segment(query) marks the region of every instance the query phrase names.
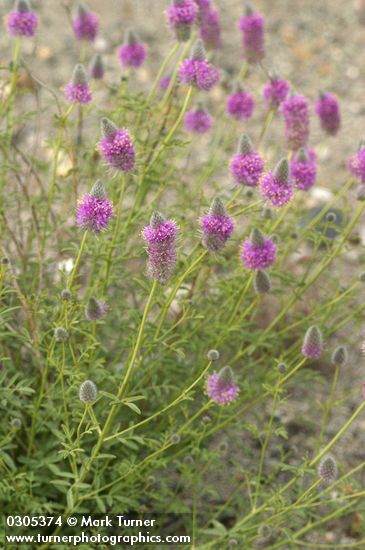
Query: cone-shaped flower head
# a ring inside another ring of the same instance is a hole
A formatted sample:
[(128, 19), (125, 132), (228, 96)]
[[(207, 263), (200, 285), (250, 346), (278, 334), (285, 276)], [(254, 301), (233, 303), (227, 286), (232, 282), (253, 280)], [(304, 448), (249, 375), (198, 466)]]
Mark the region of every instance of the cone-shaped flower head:
[(90, 380), (85, 380), (80, 386), (79, 393), (79, 397), (82, 402), (86, 404), (91, 404), (95, 402), (97, 397), (97, 388), (95, 384), (95, 383)]
[(178, 41), (180, 42), (184, 42), (188, 41), (191, 35), (191, 28), (197, 18), (198, 12), (198, 8), (196, 4), (193, 0), (174, 0), (167, 10), (167, 18), (170, 25), (174, 30)]
[(310, 189), (315, 184), (317, 173), (317, 156), (315, 152), (312, 148), (303, 148), (293, 153), (290, 163), (290, 168), (293, 185), (295, 185), (298, 189), (306, 191)]
[(200, 134), (204, 134), (208, 132), (212, 125), (212, 118), (211, 116), (202, 103), (200, 103), (196, 109), (188, 111), (185, 115), (184, 119), (184, 123), (185, 129), (189, 132)]
[(282, 103), (281, 112), (284, 118), (287, 145), (290, 150), (296, 150), (302, 147), (305, 147), (308, 141), (310, 129), (309, 110), (307, 99), (302, 95), (296, 94), (292, 94)]
[(315, 103), (315, 111), (318, 116), (320, 121), (321, 127), (327, 134), (332, 136), (336, 135), (339, 129), (341, 124), (341, 120), (340, 109), (338, 100), (334, 94), (328, 93), (322, 93), (319, 97)]
[(208, 395), (213, 401), (219, 405), (225, 405), (237, 399), (239, 394), (239, 389), (235, 381), (232, 370), (229, 366), (225, 366), (220, 371), (209, 376), (207, 380), (206, 391)]
[(88, 301), (85, 310), (85, 316), (87, 320), (91, 321), (95, 321), (99, 320), (105, 316), (107, 312), (108, 308), (107, 304), (101, 300), (97, 300), (94, 296), (91, 296)]
[(251, 93), (243, 89), (242, 85), (239, 83), (237, 83), (234, 88), (233, 93), (228, 96), (226, 106), (227, 111), (228, 115), (239, 121), (242, 121), (251, 117), (253, 113), (255, 105), (254, 99)]
[(108, 200), (103, 183), (99, 179), (94, 185), (90, 193), (85, 195), (78, 203), (76, 214), (76, 223), (82, 228), (93, 232), (97, 234), (107, 228), (109, 221), (113, 215), (113, 210), (112, 203)]
[(267, 272), (263, 270), (258, 270), (255, 274), (253, 283), (255, 292), (260, 295), (263, 294), (270, 293), (271, 291), (271, 281), (269, 276)]
[(237, 152), (230, 160), (230, 168), (233, 179), (238, 184), (253, 187), (257, 186), (264, 169), (264, 161), (258, 152), (254, 151), (250, 138), (244, 134), (239, 140)]
[(91, 77), (95, 80), (102, 80), (104, 76), (105, 72), (105, 68), (102, 56), (98, 53), (96, 54), (95, 54), (91, 61), (89, 68), (89, 73)]
[(120, 129), (115, 126), (113, 122), (106, 118), (103, 118), (101, 122), (101, 129), (104, 137), (98, 142), (98, 147), (108, 165), (116, 169), (127, 172), (131, 171), (135, 165), (135, 150), (128, 130), (124, 129)]
[(234, 224), (232, 218), (228, 215), (222, 202), (219, 198), (215, 198), (211, 204), (208, 214), (200, 218), (200, 222), (203, 234), (202, 242), (204, 247), (211, 252), (217, 252), (224, 248), (234, 229)]
[(120, 61), (123, 67), (139, 68), (145, 60), (147, 53), (145, 45), (142, 43), (136, 33), (132, 30), (127, 30), (125, 37), (125, 42), (119, 48), (118, 52)]
[(259, 229), (254, 228), (251, 233), (250, 238), (244, 241), (242, 248), (241, 257), (247, 269), (252, 270), (261, 270), (266, 268), (272, 266), (275, 261), (277, 252), (275, 243), (270, 239), (265, 237)]
[(293, 187), (291, 181), (290, 181), (289, 166), (287, 159), (282, 159), (277, 165), (273, 172), (267, 172), (262, 178), (260, 185), (260, 193), (267, 199), (271, 206), (276, 207), (281, 207), (287, 204), (291, 200), (293, 193)]
[(172, 220), (168, 220), (157, 211), (151, 217), (150, 225), (144, 228), (143, 233), (143, 237), (147, 243), (147, 249), (148, 259), (147, 270), (148, 276), (158, 281), (162, 284), (165, 284), (171, 276), (175, 268), (176, 262), (176, 238), (178, 231), (178, 225)]
[(92, 98), (91, 91), (88, 84), (88, 79), (86, 71), (82, 64), (77, 64), (74, 69), (71, 82), (67, 85), (64, 91), (65, 96), (66, 100), (71, 103), (86, 104), (90, 102)]
[(15, 10), (11, 11), (6, 17), (6, 22), (9, 33), (11, 36), (32, 37), (35, 35), (38, 25), (38, 18), (35, 12), (31, 8), (28, 0), (18, 0), (16, 3)]
[(365, 141), (362, 141), (359, 146), (357, 153), (349, 159), (348, 165), (350, 172), (356, 176), (363, 185), (365, 182)]
[(337, 463), (335, 459), (332, 455), (326, 454), (328, 455), (323, 456), (319, 463), (318, 470), (318, 476), (325, 484), (330, 485), (336, 480), (338, 472)]
[(179, 70), (179, 75), (183, 83), (193, 86), (204, 91), (208, 91), (219, 81), (220, 77), (219, 70), (207, 61), (204, 45), (201, 39), (198, 39), (194, 45), (189, 59), (185, 59), (181, 64)]
[(265, 54), (264, 42), (265, 22), (264, 18), (259, 12), (253, 12), (251, 7), (247, 6), (245, 15), (240, 18), (239, 27), (242, 33), (242, 40), (244, 53), (244, 57), (249, 64), (257, 64), (264, 58)]
[(275, 76), (271, 78), (269, 82), (265, 86), (263, 90), (263, 94), (264, 100), (268, 108), (274, 109), (278, 109), (281, 104), (286, 98), (289, 92), (290, 86), (288, 82)]
[(331, 360), (332, 364), (336, 366), (342, 366), (346, 364), (348, 359), (348, 354), (347, 350), (345, 346), (338, 346), (334, 351), (332, 355)]
[(309, 328), (306, 333), (304, 339), (302, 349), (302, 354), (306, 357), (310, 359), (315, 359), (319, 358), (323, 351), (323, 344), (322, 335), (320, 329), (315, 325)]
[(211, 50), (218, 49), (222, 47), (221, 31), (220, 16), (219, 11), (209, 3), (205, 6), (200, 7), (199, 15), (198, 20), (200, 35), (200, 37), (203, 41), (206, 48)]
[(75, 36), (77, 40), (82, 41), (88, 41), (92, 42), (95, 40), (99, 27), (99, 19), (97, 15), (89, 9), (86, 5), (82, 3), (77, 6), (76, 12), (72, 20), (72, 25)]

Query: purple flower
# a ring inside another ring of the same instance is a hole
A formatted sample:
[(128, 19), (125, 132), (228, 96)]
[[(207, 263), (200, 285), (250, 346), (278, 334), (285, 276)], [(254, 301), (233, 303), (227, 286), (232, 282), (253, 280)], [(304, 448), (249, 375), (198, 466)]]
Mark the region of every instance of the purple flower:
[(263, 90), (263, 96), (267, 107), (276, 110), (286, 98), (289, 92), (290, 87), (288, 82), (285, 80), (277, 77), (273, 77), (265, 86)]
[(235, 182), (242, 185), (246, 185), (252, 187), (257, 186), (262, 173), (264, 169), (264, 162), (259, 153), (253, 150), (252, 143), (247, 135), (243, 135), (240, 139), (238, 146), (237, 153), (230, 159), (230, 168), (232, 176)]
[(105, 161), (112, 167), (125, 172), (131, 171), (135, 165), (135, 150), (128, 130), (117, 128), (108, 118), (103, 118), (101, 122), (101, 129), (104, 137), (98, 142), (98, 147), (102, 154)]
[(156, 212), (151, 217), (150, 225), (146, 227), (143, 232), (143, 237), (147, 243), (148, 265), (148, 276), (158, 281), (162, 284), (165, 284), (171, 276), (175, 268), (176, 262), (176, 245), (175, 241), (178, 230), (177, 224), (172, 220), (166, 220), (160, 213)]
[(10, 12), (6, 17), (6, 21), (8, 29), (10, 35), (14, 36), (33, 37), (36, 32), (38, 24), (38, 18), (35, 12), (31, 9), (29, 4), (27, 0), (18, 0), (16, 4), (16, 9)]
[(89, 195), (87, 193), (78, 204), (76, 215), (76, 223), (82, 228), (93, 232), (97, 234), (107, 228), (109, 221), (113, 215), (112, 203), (107, 198), (104, 186), (102, 182), (99, 179), (94, 185)]
[(255, 106), (255, 102), (253, 97), (251, 93), (244, 90), (240, 83), (237, 83), (234, 92), (230, 95), (228, 97), (226, 106), (228, 114), (238, 121), (242, 121), (251, 117)]
[(200, 10), (207, 9), (210, 7), (211, 7), (211, 0), (195, 0), (195, 2), (199, 8)]
[(332, 136), (336, 135), (340, 127), (341, 121), (339, 103), (335, 95), (328, 93), (322, 93), (319, 97), (315, 104), (315, 111), (318, 116), (320, 120), (321, 127), (327, 134)]
[(315, 152), (311, 147), (306, 149), (300, 149), (294, 153), (291, 159), (290, 164), (291, 175), (293, 183), (298, 189), (306, 191), (314, 185), (317, 173), (317, 157)]
[(127, 31), (125, 40), (124, 44), (120, 46), (119, 51), (119, 56), (121, 64), (125, 67), (129, 67), (138, 68), (142, 65), (146, 57), (147, 53), (144, 44), (140, 42), (138, 37), (134, 31), (130, 30)]
[(235, 382), (232, 370), (229, 366), (224, 366), (218, 373), (214, 373), (207, 378), (206, 391), (209, 397), (218, 405), (226, 405), (237, 399), (239, 395), (239, 388)]
[(266, 173), (262, 178), (260, 185), (260, 192), (269, 202), (273, 207), (281, 207), (287, 204), (291, 200), (293, 193), (293, 187), (289, 175), (289, 167), (287, 159), (282, 159), (278, 164), (273, 172)]
[(309, 137), (309, 125), (310, 127), (308, 101), (303, 95), (296, 94), (298, 95), (292, 95), (285, 100), (282, 104), (281, 109), (285, 122), (287, 144), (289, 149), (296, 150), (306, 145)]
[(162, 77), (159, 82), (159, 88), (164, 91), (165, 90), (167, 89), (169, 85), (171, 80), (171, 76), (170, 75), (166, 75)]
[(88, 301), (85, 310), (85, 315), (86, 319), (93, 322), (98, 320), (104, 317), (108, 310), (108, 306), (104, 301), (98, 300), (93, 296), (91, 296)]
[(365, 142), (361, 142), (358, 150), (356, 154), (352, 156), (349, 160), (348, 165), (350, 172), (358, 178), (362, 184), (365, 184)]
[(242, 248), (241, 257), (247, 269), (252, 270), (262, 270), (273, 265), (276, 258), (276, 244), (270, 239), (265, 237), (256, 227), (252, 232), (250, 238), (244, 241)]
[(86, 104), (90, 102), (92, 98), (92, 94), (87, 81), (87, 75), (84, 67), (80, 64), (77, 64), (73, 72), (72, 80), (66, 87), (64, 91), (65, 96), (66, 100), (72, 103), (77, 103), (81, 105)]
[(91, 77), (96, 80), (102, 80), (104, 76), (105, 70), (104, 64), (101, 55), (97, 53), (92, 59), (90, 64), (89, 71)]
[(99, 20), (98, 16), (87, 7), (83, 4), (79, 4), (77, 9), (77, 13), (72, 21), (72, 25), (74, 33), (76, 37), (79, 41), (83, 40), (93, 42), (95, 39), (98, 31), (99, 25)]
[(239, 27), (242, 33), (244, 56), (248, 63), (253, 64), (257, 64), (263, 59), (265, 54), (264, 45), (264, 28), (265, 24), (264, 17), (259, 13), (254, 13), (249, 6), (246, 10), (246, 14), (240, 18)]
[(219, 81), (220, 77), (219, 70), (208, 62), (205, 57), (206, 56), (204, 46), (202, 41), (198, 39), (193, 48), (190, 58), (183, 61), (179, 69), (179, 76), (184, 83), (195, 87), (204, 91), (208, 91)]
[(206, 48), (209, 49), (220, 49), (222, 46), (221, 32), (220, 17), (218, 10), (213, 7), (209, 6), (204, 9), (201, 9), (199, 19), (200, 33), (200, 37), (203, 41)]
[(305, 335), (302, 348), (302, 354), (306, 357), (310, 359), (315, 359), (319, 358), (323, 351), (323, 343), (321, 331), (318, 327), (314, 325), (308, 329)]
[(205, 110), (203, 105), (201, 103), (197, 109), (189, 111), (185, 114), (184, 120), (184, 124), (187, 131), (200, 134), (203, 134), (209, 131), (212, 125), (212, 118), (210, 114)]
[(232, 219), (227, 213), (221, 200), (217, 198), (212, 201), (208, 214), (199, 218), (203, 233), (203, 238), (202, 240), (203, 246), (212, 252), (217, 252), (224, 248), (225, 245), (232, 233), (234, 228), (234, 224)]
[(197, 17), (198, 11), (197, 5), (191, 0), (173, 0), (173, 3), (167, 8), (167, 17), (170, 25), (175, 31), (178, 41), (185, 42), (189, 40), (191, 33), (191, 28)]

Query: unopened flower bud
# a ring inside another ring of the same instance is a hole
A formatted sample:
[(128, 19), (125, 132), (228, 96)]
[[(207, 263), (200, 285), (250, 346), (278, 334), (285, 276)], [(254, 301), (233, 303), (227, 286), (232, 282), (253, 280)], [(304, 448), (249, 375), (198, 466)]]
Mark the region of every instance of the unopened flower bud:
[(86, 404), (90, 403), (91, 404), (95, 402), (97, 397), (97, 388), (95, 384), (90, 380), (85, 380), (81, 385), (79, 391), (79, 397), (82, 402)]
[(54, 337), (57, 342), (63, 342), (67, 340), (69, 335), (68, 336), (68, 331), (63, 327), (57, 327), (54, 332)]
[(63, 289), (61, 293), (61, 298), (64, 300), (70, 300), (72, 298), (72, 294), (70, 290), (68, 289)]
[(179, 444), (181, 440), (181, 438), (179, 434), (172, 434), (171, 439), (171, 443), (174, 444)]
[(15, 430), (16, 430), (20, 429), (22, 424), (20, 419), (18, 418), (13, 418), (11, 421), (11, 427)]
[(325, 484), (329, 485), (335, 481), (337, 477), (338, 470), (337, 465), (335, 458), (331, 455), (325, 455), (321, 460), (318, 467), (318, 476)]
[(102, 80), (104, 76), (105, 70), (104, 63), (102, 57), (98, 52), (97, 54), (95, 54), (91, 61), (89, 68), (89, 72), (92, 78), (96, 80)]
[(255, 274), (253, 283), (254, 285), (254, 289), (257, 294), (262, 294), (269, 293), (271, 290), (271, 283), (270, 278), (266, 271), (262, 270), (258, 270)]
[(273, 213), (272, 209), (268, 208), (269, 207), (264, 207), (262, 210), (262, 217), (267, 220), (269, 220), (273, 219)]
[(215, 361), (219, 360), (220, 356), (220, 354), (218, 350), (212, 349), (208, 351), (207, 356), (209, 361)]
[(333, 212), (328, 212), (325, 217), (325, 220), (329, 223), (335, 223), (337, 219), (337, 217), (335, 213)]
[(286, 364), (284, 363), (279, 363), (277, 367), (278, 370), (280, 374), (285, 374), (287, 372), (288, 368)]
[(341, 366), (345, 365), (348, 359), (348, 355), (347, 350), (345, 346), (339, 346), (333, 352), (331, 360), (333, 364), (337, 366)]
[(104, 302), (96, 299), (95, 297), (91, 296), (88, 301), (85, 310), (85, 315), (88, 321), (96, 321), (104, 317), (107, 311), (108, 307)]

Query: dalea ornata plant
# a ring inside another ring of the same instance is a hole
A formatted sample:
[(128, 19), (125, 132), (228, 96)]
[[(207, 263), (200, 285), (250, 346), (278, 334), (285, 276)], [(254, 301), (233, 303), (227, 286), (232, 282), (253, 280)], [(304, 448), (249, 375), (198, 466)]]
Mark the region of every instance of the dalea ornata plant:
[[(199, 0), (171, 0), (160, 2), (37, 2), (8, 0), (1, 8), (4, 24), (0, 94), (1, 207), (0, 316), (0, 508), (4, 514), (58, 516), (131, 513), (159, 515), (159, 535), (189, 534), (188, 548), (203, 549), (365, 548), (362, 430), (365, 421), (364, 330), (364, 289), (365, 153), (363, 121), (361, 56), (356, 56), (357, 18), (349, 15), (350, 3), (284, 6)], [(326, 38), (309, 48), (320, 23), (326, 25)], [(52, 524), (46, 533), (62, 536), (65, 528)], [(53, 543), (43, 540), (41, 549), (53, 548)]]

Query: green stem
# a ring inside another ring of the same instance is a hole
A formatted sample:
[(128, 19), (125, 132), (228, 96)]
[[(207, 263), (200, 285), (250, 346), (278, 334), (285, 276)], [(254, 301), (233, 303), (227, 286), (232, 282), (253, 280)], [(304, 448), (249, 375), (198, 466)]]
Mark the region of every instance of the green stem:
[(204, 250), (196, 259), (186, 270), (177, 281), (166, 302), (162, 310), (159, 324), (156, 331), (154, 339), (157, 340), (167, 315), (172, 302), (174, 299), (180, 287), (189, 274), (190, 274), (206, 255), (208, 253)]
[(320, 434), (318, 441), (317, 448), (317, 452), (321, 446), (328, 417), (332, 407), (335, 392), (340, 368), (337, 364), (335, 371), (332, 384), (330, 393), (328, 401), (325, 403), (323, 416)]
[(164, 74), (166, 68), (172, 58), (173, 57), (180, 46), (180, 42), (176, 42), (174, 46), (170, 51), (169, 53), (165, 58), (156, 77), (149, 94), (147, 98), (147, 105), (151, 100), (155, 93), (157, 87), (161, 79)]
[(152, 167), (166, 147), (167, 147), (171, 139), (172, 139), (180, 125), (181, 122), (188, 108), (189, 104), (193, 92), (193, 88), (194, 87), (190, 86), (187, 93), (183, 104), (177, 119), (176, 121), (163, 141), (160, 148), (158, 149), (156, 153), (152, 158), (150, 162), (147, 166), (144, 172), (144, 176), (148, 171)]
[(173, 88), (175, 84), (180, 65), (181, 62), (184, 58), (191, 47), (192, 43), (194, 39), (194, 36), (192, 36), (188, 43), (185, 46), (176, 62), (175, 67), (175, 68), (171, 77), (169, 85), (165, 93), (161, 103), (161, 109), (163, 109), (168, 101), (171, 94)]
[(114, 227), (111, 243), (110, 245), (106, 262), (106, 270), (103, 287), (103, 293), (104, 295), (108, 287), (110, 273), (111, 269), (113, 252), (115, 248), (117, 238), (119, 233), (121, 222), (122, 212), (122, 208), (126, 187), (126, 179), (125, 174), (122, 174), (122, 184), (120, 188), (116, 217), (116, 221)]
[(273, 119), (275, 113), (275, 109), (271, 108), (270, 108), (266, 116), (263, 127), (262, 128), (259, 137), (257, 145), (257, 148), (259, 148), (263, 140), (266, 133), (270, 126)]
[(84, 250), (88, 232), (89, 231), (85, 230), (83, 236), (75, 263), (68, 280), (67, 284), (67, 288), (71, 290), (77, 273), (82, 255)]

